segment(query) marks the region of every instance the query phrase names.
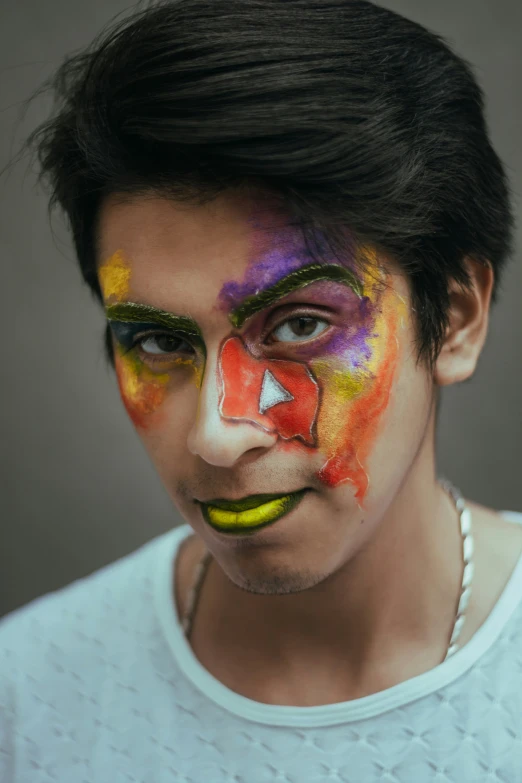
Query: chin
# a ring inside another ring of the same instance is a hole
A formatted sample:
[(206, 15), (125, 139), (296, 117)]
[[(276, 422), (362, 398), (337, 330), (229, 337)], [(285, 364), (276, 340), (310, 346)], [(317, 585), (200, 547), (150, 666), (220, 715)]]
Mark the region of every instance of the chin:
[(290, 566), (286, 569), (280, 566), (278, 570), (269, 570), (261, 571), (256, 568), (255, 572), (249, 573), (236, 571), (232, 576), (223, 568), (227, 576), (233, 583), (237, 587), (248, 593), (262, 595), (285, 595), (299, 593), (314, 587), (330, 575), (307, 570), (291, 568)]
[(335, 573), (361, 546), (367, 533), (365, 525), (361, 525), (361, 514), (347, 503), (342, 507), (327, 500), (316, 492), (310, 492), (298, 507), (274, 523), (251, 531), (231, 534), (213, 529), (201, 516), (193, 521), (193, 527), (203, 539), (224, 573), (235, 586), (251, 594), (268, 595), (283, 595), (297, 593), (313, 588)]
[(344, 554), (346, 547), (332, 529), (326, 530), (318, 529), (315, 519), (314, 531), (303, 529), (297, 539), (283, 536), (263, 546), (249, 546), (221, 549), (211, 545), (211, 550), (220, 567), (230, 582), (242, 590), (251, 594), (266, 595), (285, 595), (299, 593), (315, 587), (335, 573), (345, 560)]

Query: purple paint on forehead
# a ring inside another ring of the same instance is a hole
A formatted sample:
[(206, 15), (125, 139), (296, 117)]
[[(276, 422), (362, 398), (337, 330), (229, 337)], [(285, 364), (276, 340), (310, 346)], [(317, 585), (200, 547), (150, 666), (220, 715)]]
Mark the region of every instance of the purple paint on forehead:
[[(263, 250), (256, 250), (256, 257), (248, 266), (242, 281), (230, 281), (224, 284), (220, 290), (219, 299), (224, 309), (231, 310), (237, 307), (244, 299), (272, 286), (295, 270), (312, 263), (313, 260), (307, 252), (301, 232), (294, 229), (284, 229), (274, 232), (274, 243), (272, 247), (266, 247), (265, 240)], [(320, 263), (339, 263), (335, 257), (328, 252), (326, 244), (321, 233), (317, 232), (317, 245), (321, 252), (321, 258), (316, 260)], [(253, 245), (258, 245), (254, 238)]]

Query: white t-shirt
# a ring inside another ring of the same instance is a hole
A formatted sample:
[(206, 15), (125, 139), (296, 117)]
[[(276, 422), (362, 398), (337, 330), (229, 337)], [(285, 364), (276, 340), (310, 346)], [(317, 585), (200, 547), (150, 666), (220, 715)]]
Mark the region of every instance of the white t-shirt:
[[(174, 559), (181, 541), (193, 531), (187, 524), (159, 536), (127, 556), (8, 615), (0, 621), (0, 782), (5, 783), (369, 783), (522, 783), (522, 556), (490, 615), (468, 643), (447, 660), (431, 670), (381, 692), (347, 702), (321, 706), (297, 707), (263, 704), (237, 694), (218, 681), (197, 660), (183, 634), (172, 595)], [(522, 524), (522, 514), (502, 512), (511, 521)]]

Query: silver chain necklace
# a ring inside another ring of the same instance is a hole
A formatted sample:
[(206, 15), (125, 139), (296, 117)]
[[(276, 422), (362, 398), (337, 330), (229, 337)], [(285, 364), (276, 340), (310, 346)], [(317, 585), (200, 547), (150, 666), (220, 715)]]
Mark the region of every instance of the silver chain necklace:
[[(439, 480), (440, 484), (451, 497), (458, 511), (463, 545), (463, 554), (464, 568), (459, 602), (455, 622), (444, 661), (446, 660), (459, 649), (457, 642), (460, 636), (465, 620), (465, 613), (468, 606), (471, 592), (471, 587), (474, 571), (473, 557), (474, 547), (472, 532), (472, 521), (471, 514), (460, 491), (445, 478)], [(181, 624), (186, 637), (190, 636), (196, 608), (199, 597), (201, 587), (206, 571), (211, 560), (211, 553), (207, 551), (196, 567), (194, 581), (188, 596), (187, 607)]]

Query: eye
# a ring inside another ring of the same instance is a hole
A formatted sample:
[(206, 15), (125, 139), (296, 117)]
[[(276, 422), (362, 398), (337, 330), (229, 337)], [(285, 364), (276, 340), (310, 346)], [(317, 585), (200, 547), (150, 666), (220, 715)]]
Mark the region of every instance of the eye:
[(308, 316), (299, 316), (287, 320), (272, 331), (271, 336), (276, 342), (299, 342), (314, 338), (323, 332), (330, 324), (324, 320)]
[(194, 349), (186, 340), (174, 334), (157, 333), (159, 334), (150, 334), (137, 339), (135, 344), (139, 347), (144, 354), (153, 355), (160, 355), (184, 352), (194, 353)]

